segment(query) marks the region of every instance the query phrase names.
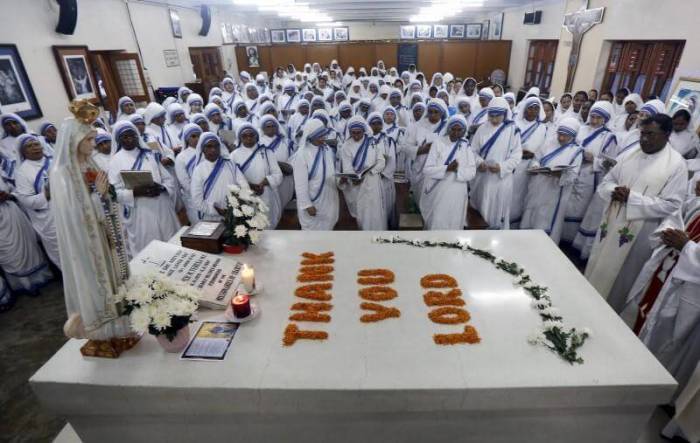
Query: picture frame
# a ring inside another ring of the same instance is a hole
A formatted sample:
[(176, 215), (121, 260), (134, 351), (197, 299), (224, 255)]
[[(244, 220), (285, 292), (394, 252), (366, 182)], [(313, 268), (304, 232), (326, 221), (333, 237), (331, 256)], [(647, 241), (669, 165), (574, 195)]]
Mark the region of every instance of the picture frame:
[(232, 44), (234, 43), (233, 38), (232, 28), (230, 24), (228, 23), (222, 23), (220, 27), (221, 27), (221, 29), (223, 44)]
[(90, 60), (87, 46), (52, 46), (54, 54), (65, 88), (70, 100), (79, 99), (85, 99), (97, 104), (100, 100), (97, 94), (97, 83), (94, 76), (94, 72)]
[(317, 37), (319, 42), (324, 42), (333, 41), (333, 28), (318, 28), (317, 31)]
[(306, 28), (302, 29), (302, 41), (307, 42), (316, 42), (317, 40), (317, 33), (315, 28)]
[(347, 27), (334, 27), (333, 30), (333, 39), (336, 41), (348, 41), (349, 39), (349, 28)]
[(416, 27), (413, 25), (402, 25), (400, 28), (400, 38), (403, 39), (415, 39), (416, 37)]
[(260, 68), (260, 61), (259, 54), (257, 46), (246, 46), (246, 58), (248, 62), (248, 67), (253, 68)]
[(448, 38), (448, 33), (449, 25), (437, 24), (433, 26), (433, 38), (440, 39), (444, 39)]
[(301, 41), (301, 30), (299, 29), (286, 29), (286, 39), (288, 43), (300, 43)]
[(484, 40), (488, 40), (489, 36), (490, 25), (490, 21), (491, 20), (487, 19), (482, 21), (482, 28), (481, 39)]
[(168, 11), (170, 19), (172, 32), (174, 38), (182, 38), (182, 33), (181, 22), (179, 14), (177, 10), (168, 7)]
[(3, 112), (10, 112), (15, 113), (25, 120), (31, 120), (43, 117), (43, 115), (35, 94), (16, 45), (12, 44), (0, 44), (0, 106)]
[(465, 38), (470, 39), (477, 40), (482, 38), (482, 32), (483, 30), (482, 23), (468, 23), (465, 27)]
[(503, 21), (504, 13), (496, 14), (491, 21), (489, 29), (489, 39), (494, 40), (500, 40), (502, 37), (502, 33)]
[(680, 109), (685, 109), (691, 114), (691, 120), (689, 128), (692, 130), (700, 125), (700, 78), (684, 77), (680, 77), (676, 82), (666, 103), (667, 114), (671, 116)]
[(464, 39), (465, 37), (465, 25), (463, 24), (455, 24), (453, 25), (449, 25), (449, 38), (454, 39)]
[(421, 39), (427, 39), (431, 38), (432, 34), (432, 26), (430, 25), (417, 25), (416, 28), (416, 38)]
[(271, 43), (286, 43), (286, 33), (284, 29), (273, 29), (271, 30), (270, 31), (270, 37)]

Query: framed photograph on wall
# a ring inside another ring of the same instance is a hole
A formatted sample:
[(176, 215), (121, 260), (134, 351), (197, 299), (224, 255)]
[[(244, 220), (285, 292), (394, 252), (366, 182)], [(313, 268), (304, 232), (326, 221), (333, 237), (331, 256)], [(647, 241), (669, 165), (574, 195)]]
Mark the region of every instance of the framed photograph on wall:
[(255, 68), (259, 67), (260, 63), (258, 49), (256, 46), (246, 46), (246, 57), (248, 61), (248, 67)]
[(307, 28), (302, 30), (302, 40), (305, 42), (313, 42), (317, 41), (316, 29), (314, 28)]
[(301, 42), (301, 30), (299, 29), (287, 29), (286, 32), (287, 42), (292, 43), (297, 43)]
[(97, 91), (97, 85), (94, 77), (94, 73), (89, 58), (87, 46), (52, 46), (54, 55), (61, 74), (66, 91), (70, 99), (86, 99), (95, 103), (99, 102)]
[(228, 23), (222, 23), (221, 26), (222, 40), (223, 38), (223, 44), (232, 44), (233, 42), (233, 37), (231, 25)]
[(175, 10), (170, 8), (168, 9), (170, 18), (172, 32), (174, 38), (182, 38), (182, 31), (180, 18), (179, 13)]
[(431, 38), (432, 32), (432, 26), (430, 25), (417, 25), (416, 28), (416, 37), (420, 39), (427, 39)]
[(12, 44), (4, 44), (0, 46), (0, 106), (3, 112), (9, 112), (16, 113), (25, 120), (29, 120), (39, 118), (43, 115), (28, 77), (24, 66), (16, 46)]
[(481, 39), (482, 35), (482, 24), (480, 23), (471, 23), (466, 25), (465, 31), (466, 35), (466, 39)]
[(678, 110), (685, 109), (691, 114), (691, 122), (689, 126), (691, 130), (700, 124), (700, 78), (681, 77), (674, 86), (670, 97), (667, 102), (666, 107), (668, 115), (673, 116)]
[(482, 32), (481, 39), (486, 40), (488, 40), (489, 36), (490, 24), (490, 20), (487, 19), (482, 22)]
[(412, 25), (403, 25), (400, 29), (400, 38), (403, 39), (415, 39), (416, 37), (416, 27)]
[(333, 28), (333, 37), (335, 41), (348, 41), (349, 39), (349, 28), (347, 27), (335, 27), (337, 28)]
[(286, 41), (286, 37), (285, 30), (283, 29), (274, 29), (270, 31), (271, 42), (274, 43), (285, 43)]
[(433, 28), (433, 37), (437, 39), (443, 39), (448, 38), (448, 25), (434, 25)]
[(331, 28), (318, 28), (318, 41), (322, 41), (325, 42), (329, 41), (333, 41), (333, 29)]
[(465, 36), (465, 25), (463, 24), (458, 24), (454, 25), (449, 25), (449, 38), (458, 39), (463, 39)]
[(502, 35), (502, 30), (504, 13), (500, 13), (493, 17), (490, 25), (489, 34), (489, 39), (494, 40), (500, 40)]

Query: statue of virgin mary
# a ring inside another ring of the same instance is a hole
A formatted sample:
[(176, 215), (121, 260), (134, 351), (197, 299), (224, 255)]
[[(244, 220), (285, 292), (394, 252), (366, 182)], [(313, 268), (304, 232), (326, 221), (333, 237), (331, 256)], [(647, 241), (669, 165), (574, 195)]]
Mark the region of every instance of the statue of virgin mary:
[(129, 326), (129, 317), (123, 315), (119, 293), (125, 290), (124, 285), (129, 276), (129, 265), (124, 234), (115, 197), (105, 174), (92, 159), (96, 130), (90, 125), (98, 117), (98, 109), (86, 100), (72, 102), (70, 109), (74, 116), (65, 120), (59, 131), (54, 161), (49, 174), (52, 202), (61, 260), (66, 264), (62, 267), (64, 291), (68, 316), (64, 330), (67, 336), (75, 338), (87, 338), (94, 341), (109, 341), (113, 339), (135, 337)]

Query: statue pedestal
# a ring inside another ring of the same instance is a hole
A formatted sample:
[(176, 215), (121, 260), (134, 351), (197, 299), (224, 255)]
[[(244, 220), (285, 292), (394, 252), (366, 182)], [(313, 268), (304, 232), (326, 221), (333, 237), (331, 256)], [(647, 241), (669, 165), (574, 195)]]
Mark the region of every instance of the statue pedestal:
[(114, 338), (109, 340), (90, 340), (80, 348), (81, 355), (88, 357), (113, 358), (118, 358), (123, 352), (128, 350), (135, 346), (139, 341), (141, 337), (118, 338)]

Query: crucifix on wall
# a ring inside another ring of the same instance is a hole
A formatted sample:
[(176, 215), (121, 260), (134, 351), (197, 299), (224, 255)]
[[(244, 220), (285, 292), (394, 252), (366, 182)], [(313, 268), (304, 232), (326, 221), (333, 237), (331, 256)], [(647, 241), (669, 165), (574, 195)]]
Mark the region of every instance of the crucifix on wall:
[(589, 0), (582, 0), (582, 6), (576, 11), (565, 15), (563, 26), (572, 34), (573, 38), (571, 50), (567, 66), (566, 92), (571, 90), (576, 70), (578, 63), (583, 35), (594, 26), (602, 22), (605, 7), (588, 9)]

